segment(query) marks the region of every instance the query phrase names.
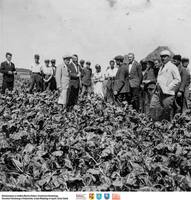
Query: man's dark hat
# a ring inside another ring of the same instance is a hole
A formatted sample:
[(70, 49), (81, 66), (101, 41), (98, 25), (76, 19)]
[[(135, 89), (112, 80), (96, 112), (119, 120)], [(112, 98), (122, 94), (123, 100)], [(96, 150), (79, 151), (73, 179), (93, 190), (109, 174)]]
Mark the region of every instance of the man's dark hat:
[(182, 60), (181, 55), (174, 55), (173, 58), (173, 60), (181, 61)]
[(56, 61), (57, 60), (53, 59), (52, 58), (51, 63), (55, 63)]
[(43, 62), (47, 63), (51, 61), (49, 59), (44, 59), (46, 60)]
[(123, 63), (124, 57), (120, 55), (117, 56), (113, 59), (120, 61), (122, 61)]
[(189, 58), (182, 58), (182, 62), (189, 62)]
[(34, 58), (40, 58), (40, 57), (37, 53), (36, 55), (35, 53)]
[(154, 61), (150, 60), (147, 60), (147, 64), (148, 62), (149, 64), (154, 66)]

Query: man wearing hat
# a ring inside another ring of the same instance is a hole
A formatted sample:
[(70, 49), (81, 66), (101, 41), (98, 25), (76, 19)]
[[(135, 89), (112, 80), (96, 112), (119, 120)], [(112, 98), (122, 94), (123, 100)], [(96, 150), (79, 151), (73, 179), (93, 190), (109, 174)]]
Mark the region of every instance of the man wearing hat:
[(143, 78), (141, 86), (142, 92), (141, 104), (141, 108), (142, 112), (146, 113), (147, 115), (149, 112), (150, 103), (152, 96), (153, 92), (155, 88), (156, 84), (157, 76), (156, 78), (154, 63), (152, 60), (147, 60), (146, 63), (146, 68), (143, 72)]
[(186, 109), (187, 109), (186, 101), (185, 96), (185, 92), (188, 87), (190, 83), (190, 75), (186, 69), (186, 68), (183, 67), (181, 61), (182, 61), (181, 56), (182, 55), (175, 55), (174, 54), (172, 62), (173, 60), (173, 62), (177, 67), (179, 71), (181, 79), (181, 82), (178, 88), (177, 87), (176, 96), (176, 102), (180, 108), (180, 110), (177, 110), (175, 107), (175, 113), (180, 112), (182, 113), (183, 111), (183, 106), (185, 110)]
[(54, 75), (55, 77), (56, 67), (56, 60), (55, 59), (51, 59), (51, 67), (52, 67), (54, 71)]
[(82, 71), (84, 68), (85, 60), (81, 59), (79, 63), (80, 63), (80, 67)]
[(170, 61), (171, 59), (171, 53), (167, 50), (165, 50), (160, 53), (162, 64), (162, 65), (158, 73), (157, 82), (157, 86), (155, 92), (152, 97), (150, 107), (150, 115), (153, 120), (156, 121), (165, 119), (171, 121), (171, 120), (173, 116), (173, 107), (175, 98), (175, 94), (179, 85), (181, 81), (181, 79), (179, 71), (177, 67)]
[(1, 63), (0, 70), (0, 71), (3, 75), (2, 92), (2, 94), (4, 94), (6, 89), (10, 90), (11, 91), (13, 90), (14, 86), (14, 76), (16, 73), (16, 69), (14, 63), (11, 62), (12, 58), (12, 54), (8, 52), (6, 54), (6, 61)]
[(113, 88), (115, 100), (117, 104), (119, 104), (123, 101), (127, 101), (127, 94), (129, 91), (129, 83), (128, 76), (129, 76), (127, 64), (125, 63), (123, 63), (124, 57), (120, 55), (114, 58), (118, 67), (118, 71), (117, 71), (115, 79)]
[(42, 73), (43, 69), (42, 64), (41, 66), (39, 59), (40, 61), (40, 56), (37, 54), (35, 54), (34, 57), (34, 62), (31, 66), (31, 83), (29, 91), (29, 93), (32, 93), (33, 90), (36, 85), (36, 90), (39, 92), (43, 91), (43, 84)]
[(71, 58), (72, 57), (68, 55), (64, 55), (66, 56), (63, 56), (63, 62), (62, 64), (57, 66), (56, 74), (56, 78), (57, 88), (59, 92), (59, 96), (58, 103), (60, 105), (64, 108), (66, 106), (67, 102), (67, 90), (68, 92), (70, 78), (69, 73), (69, 66)]
[(78, 57), (76, 54), (72, 56), (72, 60), (69, 65), (68, 67), (70, 79), (70, 82), (68, 90), (68, 96), (67, 107), (70, 111), (77, 102), (78, 100), (79, 91), (80, 87), (80, 79), (81, 75), (80, 68), (78, 62)]
[(86, 66), (82, 71), (81, 77), (82, 91), (82, 97), (86, 94), (90, 95), (92, 88), (92, 69), (90, 68), (91, 64), (92, 63), (88, 61), (86, 62)]
[(53, 59), (51, 61), (51, 66), (53, 70), (53, 75), (52, 79), (51, 90), (56, 90), (57, 89), (55, 76), (56, 74), (56, 61), (57, 60)]

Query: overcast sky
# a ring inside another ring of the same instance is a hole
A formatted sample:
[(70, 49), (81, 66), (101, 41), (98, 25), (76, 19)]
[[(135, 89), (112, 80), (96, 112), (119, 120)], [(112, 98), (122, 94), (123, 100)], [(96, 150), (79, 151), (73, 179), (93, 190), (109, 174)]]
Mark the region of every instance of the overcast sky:
[(67, 53), (77, 53), (79, 57), (91, 61), (95, 64), (98, 63), (105, 67), (110, 59), (119, 54), (125, 55), (129, 52), (134, 52), (138, 61), (157, 47), (162, 45), (169, 46), (175, 53), (179, 53), (189, 57), (191, 52), (191, 5), (190, 0), (95, 0), (0, 0), (0, 59), (3, 60), (6, 51), (12, 52), (14, 56), (14, 61), (18, 67), (29, 67), (33, 59), (33, 54), (38, 53), (42, 56), (42, 61), (46, 58), (56, 58), (59, 64), (61, 61), (61, 56)]

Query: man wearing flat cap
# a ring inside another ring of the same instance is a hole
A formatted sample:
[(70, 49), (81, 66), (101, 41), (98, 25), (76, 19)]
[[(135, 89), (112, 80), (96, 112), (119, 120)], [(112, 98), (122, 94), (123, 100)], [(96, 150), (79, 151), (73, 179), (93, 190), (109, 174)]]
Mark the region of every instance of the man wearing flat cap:
[(190, 75), (186, 69), (186, 68), (183, 67), (181, 61), (182, 61), (181, 56), (182, 55), (175, 55), (174, 54), (172, 62), (173, 60), (173, 62), (177, 67), (179, 71), (181, 79), (181, 82), (178, 88), (177, 87), (176, 96), (176, 102), (180, 108), (180, 110), (177, 110), (177, 108), (175, 108), (175, 113), (179, 113), (178, 112), (182, 113), (183, 111), (183, 106), (185, 111), (188, 108), (186, 104), (185, 94), (186, 90), (186, 88), (188, 88), (190, 84)]
[(165, 50), (160, 53), (162, 64), (161, 68), (159, 70), (157, 80), (157, 86), (155, 92), (152, 97), (150, 107), (150, 115), (154, 122), (155, 121), (160, 121), (164, 119), (171, 121), (173, 116), (173, 107), (175, 99), (175, 95), (178, 87), (181, 82), (181, 79), (179, 71), (177, 67), (170, 61), (171, 59), (171, 53), (167, 50)]
[(81, 75), (82, 91), (82, 98), (84, 95), (88, 95), (89, 96), (91, 94), (92, 90), (92, 70), (90, 66), (91, 66), (91, 62), (89, 61), (86, 62), (86, 67), (83, 68)]
[(63, 63), (57, 66), (56, 74), (56, 78), (57, 88), (59, 92), (59, 96), (58, 103), (60, 105), (64, 108), (66, 107), (67, 101), (67, 94), (69, 86), (70, 77), (69, 76), (69, 66), (71, 58), (72, 57), (68, 55), (64, 55), (66, 56), (63, 56)]
[(115, 99), (116, 103), (120, 105), (122, 101), (127, 101), (127, 94), (129, 91), (129, 86), (128, 77), (129, 75), (127, 65), (126, 63), (123, 63), (124, 57), (120, 55), (114, 58), (118, 67), (118, 69), (115, 78), (113, 89)]
[(43, 90), (43, 81), (42, 74), (43, 68), (39, 60), (40, 60), (40, 56), (37, 54), (35, 54), (34, 57), (34, 62), (31, 66), (30, 68), (31, 70), (31, 82), (29, 90), (29, 93), (32, 93), (33, 90), (36, 85), (36, 87), (37, 92), (42, 92)]
[(3, 75), (2, 92), (2, 94), (4, 94), (6, 89), (10, 90), (11, 91), (13, 90), (14, 86), (14, 75), (16, 74), (16, 70), (15, 66), (13, 62), (11, 62), (12, 58), (12, 54), (8, 52), (7, 54), (6, 52), (6, 61), (1, 63), (0, 70), (0, 71)]
[(79, 63), (80, 63), (80, 67), (82, 71), (83, 70), (85, 62), (85, 60), (81, 59)]
[(154, 62), (151, 60), (147, 60), (146, 63), (146, 68), (143, 72), (143, 78), (141, 86), (141, 91), (142, 95), (141, 102), (141, 110), (146, 114), (150, 113), (149, 112), (150, 103), (154, 89), (155, 89), (157, 77), (155, 73), (155, 71)]
[(70, 80), (68, 91), (68, 98), (67, 103), (67, 107), (70, 111), (72, 109), (75, 104), (76, 106), (76, 104), (78, 100), (79, 91), (80, 87), (80, 79), (81, 75), (80, 68), (78, 62), (78, 57), (75, 53), (72, 57), (72, 61), (70, 63), (68, 67), (69, 72)]
[(55, 76), (56, 74), (56, 61), (57, 60), (53, 59), (51, 61), (51, 66), (53, 70), (53, 74), (51, 88), (52, 91), (57, 89)]

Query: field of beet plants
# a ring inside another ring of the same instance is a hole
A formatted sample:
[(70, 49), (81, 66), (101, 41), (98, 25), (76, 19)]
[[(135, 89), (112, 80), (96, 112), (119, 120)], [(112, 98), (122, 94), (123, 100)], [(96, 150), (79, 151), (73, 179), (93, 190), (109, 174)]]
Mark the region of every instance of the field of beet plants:
[(56, 103), (58, 94), (49, 92), (29, 94), (25, 92), (28, 87), (28, 82), (24, 80), (17, 82), (16, 90), (0, 96), (0, 190), (3, 191), (191, 191), (191, 111), (188, 110), (185, 114), (175, 116), (174, 120), (170, 123), (166, 121), (154, 123), (143, 114), (139, 114), (126, 105), (119, 107), (106, 103), (102, 100), (93, 96), (88, 99), (79, 99), (78, 105), (74, 107), (73, 111), (67, 113), (60, 110)]

